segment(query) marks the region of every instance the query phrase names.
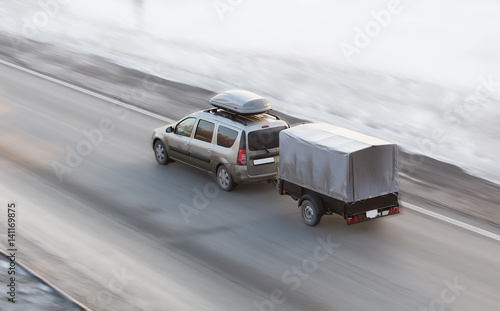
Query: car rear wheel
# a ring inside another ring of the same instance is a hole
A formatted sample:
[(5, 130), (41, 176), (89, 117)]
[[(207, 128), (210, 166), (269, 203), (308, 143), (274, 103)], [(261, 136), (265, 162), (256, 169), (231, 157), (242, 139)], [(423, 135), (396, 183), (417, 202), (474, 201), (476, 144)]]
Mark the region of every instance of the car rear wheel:
[(224, 165), (222, 165), (218, 168), (217, 173), (217, 182), (220, 188), (225, 191), (231, 191), (236, 185), (233, 180), (231, 175), (227, 169)]
[(162, 165), (164, 165), (168, 163), (169, 162), (169, 158), (165, 147), (161, 140), (157, 140), (154, 145), (155, 157), (158, 163)]
[(301, 206), (301, 213), (304, 223), (309, 226), (316, 226), (320, 221), (322, 216), (322, 212), (321, 203), (317, 200), (313, 198), (307, 198), (302, 201)]

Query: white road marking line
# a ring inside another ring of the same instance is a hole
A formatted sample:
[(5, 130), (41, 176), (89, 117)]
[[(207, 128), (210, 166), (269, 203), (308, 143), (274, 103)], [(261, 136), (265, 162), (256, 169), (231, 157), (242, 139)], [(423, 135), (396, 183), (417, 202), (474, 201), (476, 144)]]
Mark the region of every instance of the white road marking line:
[(468, 224), (454, 219), (428, 210), (414, 205), (406, 202), (401, 202), (404, 209), (405, 207), (410, 209), (443, 221), (457, 226), (468, 230), (473, 232), (495, 240), (500, 241), (500, 235), (491, 232), (474, 226)]
[(103, 100), (123, 107), (140, 113), (169, 123), (175, 122), (176, 121), (171, 119), (160, 115), (146, 110), (120, 101), (92, 91), (71, 84), (57, 79), (35, 71), (17, 65), (0, 59), (0, 63), (5, 65), (39, 77), (57, 84), (63, 86), (67, 87), (72, 89), (86, 94)]
[[(69, 88), (106, 101), (111, 103), (116, 104), (139, 113), (150, 116), (169, 123), (172, 123), (176, 121), (131, 105), (85, 89), (71, 84), (34, 71), (5, 61), (0, 59), (0, 63), (5, 65), (22, 71), (39, 77)], [(495, 240), (500, 241), (500, 235), (491, 232), (465, 223), (440, 214), (430, 211), (406, 202), (401, 202), (404, 208), (405, 207), (432, 217), (468, 230), (473, 232)]]

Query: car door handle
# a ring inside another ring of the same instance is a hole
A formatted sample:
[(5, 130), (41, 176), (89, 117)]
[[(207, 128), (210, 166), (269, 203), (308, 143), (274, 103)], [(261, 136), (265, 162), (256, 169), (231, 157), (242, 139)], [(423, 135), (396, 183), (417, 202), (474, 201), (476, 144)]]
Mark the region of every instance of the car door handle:
[(211, 147), (210, 149), (209, 147), (208, 152), (211, 153), (212, 151)]
[(184, 142), (184, 144), (186, 147), (189, 143), (190, 142)]

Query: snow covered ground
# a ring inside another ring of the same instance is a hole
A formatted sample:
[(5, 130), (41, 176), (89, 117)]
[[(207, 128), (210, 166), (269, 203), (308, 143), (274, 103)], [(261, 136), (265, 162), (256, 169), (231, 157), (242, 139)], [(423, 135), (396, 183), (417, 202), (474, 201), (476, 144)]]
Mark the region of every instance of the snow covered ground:
[[(43, 0), (5, 1), (0, 6), (1, 29), (22, 38), (60, 45), (68, 49), (104, 57), (120, 64), (160, 75), (165, 78), (216, 91), (234, 88), (248, 89), (272, 98), (276, 110), (317, 121), (325, 121), (396, 142), (406, 150), (455, 164), (478, 176), (500, 183), (500, 170), (498, 166), (500, 119), (500, 18), (500, 2), (493, 0), (380, 1), (308, 0), (285, 1), (243, 0), (184, 1), (176, 0)], [(13, 46), (18, 45), (23, 41), (12, 41)]]
[[(58, 293), (52, 288), (17, 264), (16, 271), (16, 292), (15, 303), (10, 302), (6, 299), (11, 297), (4, 293), (0, 302), (0, 310), (19, 311), (78, 311), (82, 311), (82, 309)], [(0, 253), (0, 267), (3, 271), (0, 274), (0, 283), (5, 286), (9, 284), (11, 275), (3, 272), (7, 271), (10, 266), (10, 261), (4, 254)]]

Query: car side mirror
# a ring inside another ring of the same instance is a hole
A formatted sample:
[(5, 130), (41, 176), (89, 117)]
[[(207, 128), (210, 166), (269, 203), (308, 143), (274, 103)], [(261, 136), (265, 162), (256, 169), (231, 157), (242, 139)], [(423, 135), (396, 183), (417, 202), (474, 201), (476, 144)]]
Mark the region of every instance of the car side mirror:
[(174, 130), (175, 129), (171, 126), (170, 125), (167, 129), (166, 127), (166, 132), (168, 133), (172, 133)]

